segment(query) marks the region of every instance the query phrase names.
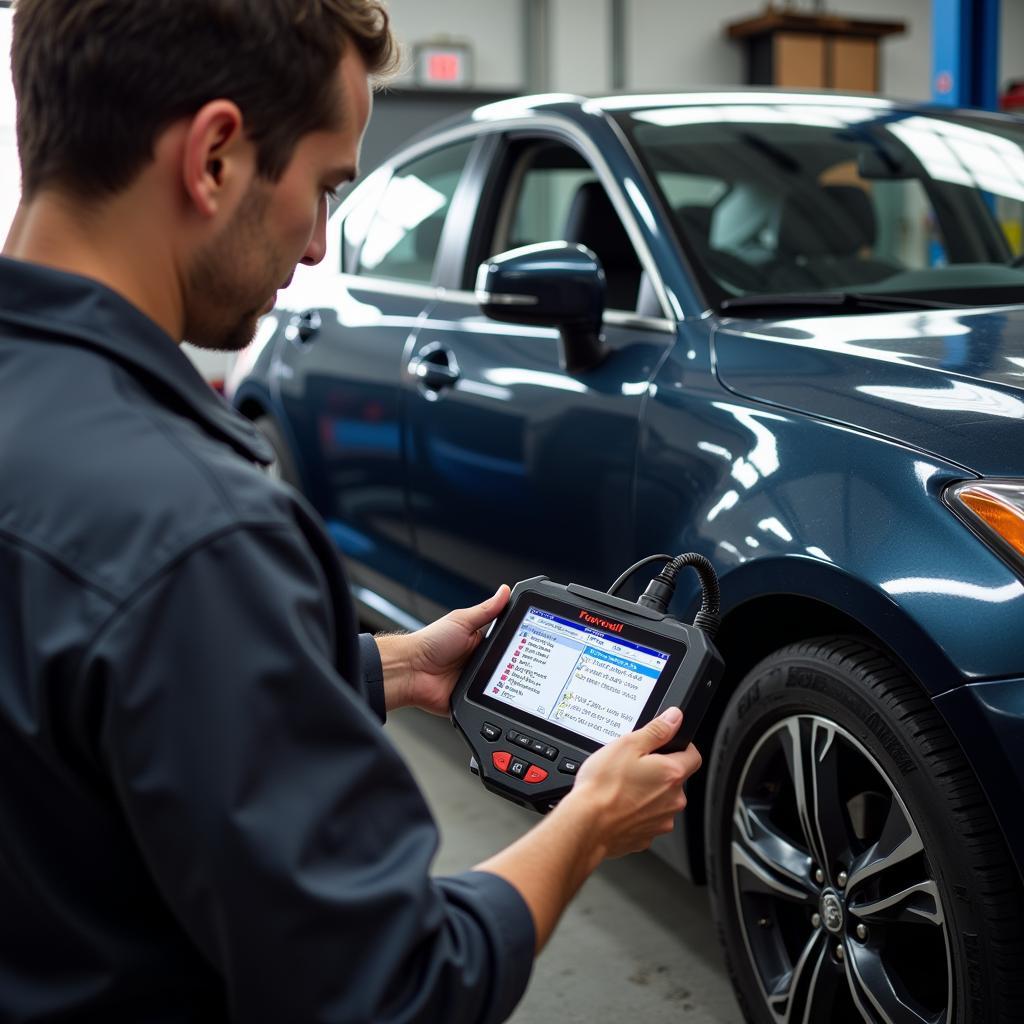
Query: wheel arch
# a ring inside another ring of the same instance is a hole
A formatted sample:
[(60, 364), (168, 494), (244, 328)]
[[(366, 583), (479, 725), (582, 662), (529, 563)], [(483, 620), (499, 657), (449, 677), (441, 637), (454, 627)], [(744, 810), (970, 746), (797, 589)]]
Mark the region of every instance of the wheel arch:
[[(728, 702), (747, 672), (772, 652), (790, 644), (817, 636), (838, 634), (858, 637), (874, 644), (905, 669), (929, 697), (965, 682), (938, 646), (905, 611), (887, 595), (834, 566), (803, 558), (762, 559), (763, 564), (749, 563), (733, 570), (722, 578), (723, 609), (721, 624), (715, 642), (725, 662), (725, 672), (712, 706), (708, 710), (694, 741), (708, 760)], [(695, 883), (703, 884), (706, 879), (704, 848), (704, 813), (706, 773), (702, 771), (692, 779), (687, 789), (688, 803), (684, 833), (688, 873)], [(698, 604), (694, 601), (684, 620), (691, 621)]]
[(247, 381), (235, 394), (232, 405), (243, 415), (254, 422), (262, 417), (268, 417), (273, 420), (289, 448), (291, 459), (305, 494), (310, 496), (312, 483), (303, 454), (296, 440), (291, 423), (272, 399), (269, 393), (252, 381)]

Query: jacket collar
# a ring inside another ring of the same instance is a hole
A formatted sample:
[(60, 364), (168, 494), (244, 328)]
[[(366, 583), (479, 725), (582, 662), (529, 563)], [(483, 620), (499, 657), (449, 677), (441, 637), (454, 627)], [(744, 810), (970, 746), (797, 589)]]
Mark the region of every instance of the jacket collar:
[(224, 440), (246, 458), (265, 465), (273, 462), (273, 451), (256, 427), (210, 388), (174, 340), (132, 304), (108, 287), (88, 278), (23, 261), (0, 257), (0, 324), (25, 328), (50, 339), (94, 349), (125, 367), (130, 372), (163, 386), (154, 390), (160, 402), (183, 411), (212, 434)]

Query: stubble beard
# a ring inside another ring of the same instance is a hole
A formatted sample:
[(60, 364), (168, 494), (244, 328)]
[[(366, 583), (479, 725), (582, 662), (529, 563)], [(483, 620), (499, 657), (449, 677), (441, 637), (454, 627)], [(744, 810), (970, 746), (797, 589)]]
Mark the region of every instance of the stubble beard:
[(258, 322), (270, 297), (286, 275), (277, 269), (273, 246), (263, 225), (269, 201), (259, 185), (254, 185), (240, 205), (238, 212), (217, 238), (197, 253), (186, 277), (186, 305), (185, 340), (196, 347), (211, 351), (237, 352), (247, 347), (254, 338)]

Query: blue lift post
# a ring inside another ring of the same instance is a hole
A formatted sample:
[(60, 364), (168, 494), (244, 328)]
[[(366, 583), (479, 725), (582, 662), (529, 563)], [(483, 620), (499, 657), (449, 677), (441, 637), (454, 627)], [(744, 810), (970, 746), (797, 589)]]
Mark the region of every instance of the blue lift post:
[(998, 109), (999, 43), (999, 24), (1001, 0), (933, 0), (933, 51), (934, 65), (932, 87), (933, 99), (939, 104), (956, 107), (971, 107), (992, 110)]

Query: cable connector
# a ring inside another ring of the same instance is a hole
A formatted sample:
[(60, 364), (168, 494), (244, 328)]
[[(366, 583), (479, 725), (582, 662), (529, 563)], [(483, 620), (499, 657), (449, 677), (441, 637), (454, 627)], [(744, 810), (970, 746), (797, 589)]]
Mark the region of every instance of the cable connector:
[(649, 584), (636, 603), (665, 615), (675, 592), (679, 571), (686, 566), (692, 567), (699, 576), (702, 592), (702, 605), (692, 624), (714, 639), (720, 623), (720, 593), (717, 575), (710, 561), (700, 554), (688, 553), (674, 557)]
[(662, 614), (666, 613), (669, 604), (674, 593), (674, 586), (663, 581), (660, 576), (651, 579), (644, 592), (637, 600), (637, 604), (651, 609)]

